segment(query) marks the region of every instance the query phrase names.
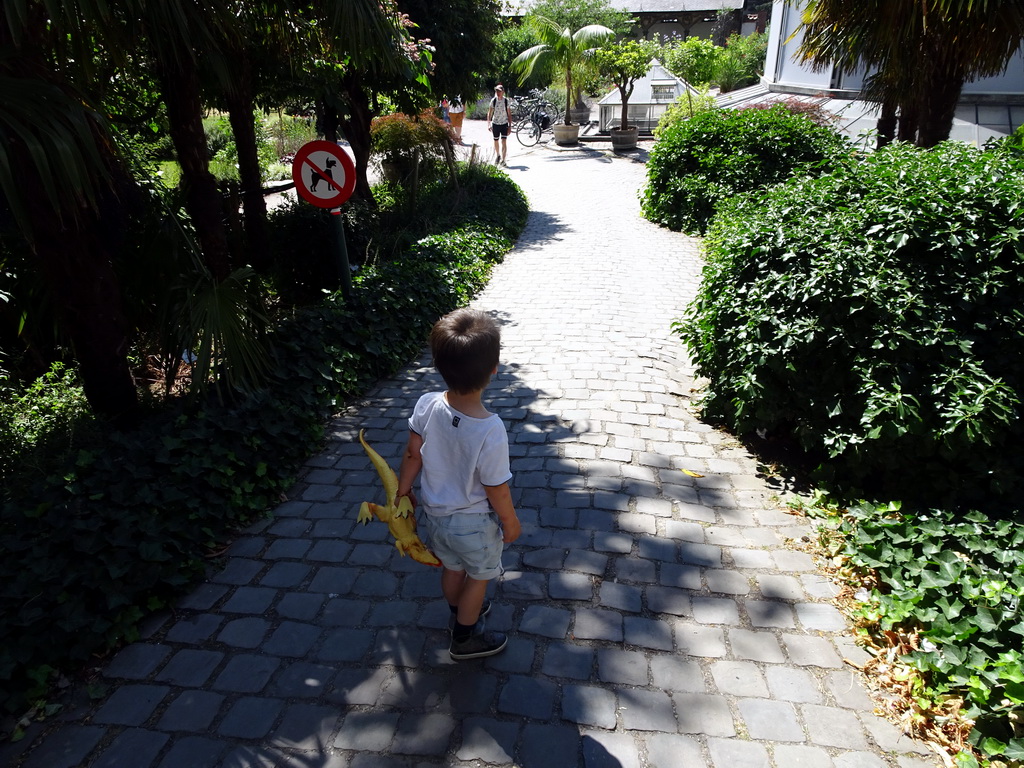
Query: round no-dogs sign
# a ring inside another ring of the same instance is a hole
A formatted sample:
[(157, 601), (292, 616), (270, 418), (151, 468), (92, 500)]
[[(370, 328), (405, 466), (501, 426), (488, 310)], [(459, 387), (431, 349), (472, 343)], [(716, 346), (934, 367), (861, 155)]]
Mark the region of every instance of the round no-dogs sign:
[(303, 145), (297, 153), (293, 162), (292, 175), (298, 194), (305, 200), (315, 206), (323, 208), (337, 208), (351, 196), (355, 186), (356, 179), (354, 162), (346, 151), (333, 142), (318, 140)]

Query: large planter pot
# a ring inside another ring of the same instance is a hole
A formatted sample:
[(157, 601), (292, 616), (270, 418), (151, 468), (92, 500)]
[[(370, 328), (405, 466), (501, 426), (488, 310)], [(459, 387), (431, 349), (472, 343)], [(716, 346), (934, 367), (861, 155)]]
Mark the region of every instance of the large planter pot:
[(400, 182), (404, 175), (404, 170), (403, 166), (399, 161), (391, 160), (383, 160), (380, 164), (382, 177), (387, 181), (392, 182)]
[(610, 129), (611, 141), (613, 150), (617, 151), (633, 149), (637, 148), (638, 126), (630, 126), (624, 129), (620, 128), (614, 128)]
[(590, 106), (585, 105), (581, 106), (578, 105), (570, 110), (570, 118), (572, 122), (583, 125), (590, 123), (590, 116), (591, 110)]
[(572, 124), (566, 125), (563, 123), (556, 123), (553, 127), (553, 131), (556, 144), (563, 146), (574, 145), (578, 143), (579, 128), (579, 124)]

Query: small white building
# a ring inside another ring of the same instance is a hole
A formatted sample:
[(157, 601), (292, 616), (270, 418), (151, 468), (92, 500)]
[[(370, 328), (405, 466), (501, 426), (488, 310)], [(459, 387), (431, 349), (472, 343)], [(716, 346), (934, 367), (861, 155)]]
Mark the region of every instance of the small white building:
[[(669, 71), (656, 59), (652, 59), (648, 73), (635, 83), (633, 92), (628, 101), (628, 124), (638, 126), (640, 133), (652, 133), (659, 120), (673, 102), (689, 90), (692, 95), (698, 93), (692, 87)], [(620, 126), (622, 103), (619, 88), (613, 89), (598, 102), (599, 112), (598, 129), (601, 133)]]

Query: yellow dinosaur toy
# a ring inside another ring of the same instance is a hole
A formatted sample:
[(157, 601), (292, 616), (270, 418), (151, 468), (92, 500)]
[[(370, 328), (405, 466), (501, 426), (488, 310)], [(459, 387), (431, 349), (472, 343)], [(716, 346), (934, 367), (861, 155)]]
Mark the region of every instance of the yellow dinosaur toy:
[(395, 546), (403, 557), (408, 553), (415, 561), (432, 566), (441, 566), (441, 563), (425, 545), (416, 532), (416, 523), (412, 505), (408, 497), (402, 497), (396, 506), (398, 482), (396, 474), (384, 459), (367, 444), (361, 430), (359, 434), (360, 441), (382, 481), (386, 494), (387, 504), (383, 506), (367, 502), (361, 504), (357, 521), (366, 524), (375, 516), (387, 525), (395, 541)]

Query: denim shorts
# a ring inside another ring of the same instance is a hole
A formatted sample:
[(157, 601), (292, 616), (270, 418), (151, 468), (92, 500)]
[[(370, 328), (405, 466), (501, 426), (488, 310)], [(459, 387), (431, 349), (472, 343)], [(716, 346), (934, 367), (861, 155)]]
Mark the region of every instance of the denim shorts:
[(503, 548), (503, 533), (495, 515), (491, 513), (458, 513), (448, 516), (433, 516), (424, 512), (422, 523), (428, 538), (428, 545), (448, 570), (466, 572), (468, 576), (478, 580), (492, 580), (503, 573), (501, 563)]

